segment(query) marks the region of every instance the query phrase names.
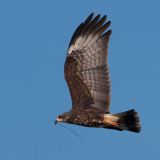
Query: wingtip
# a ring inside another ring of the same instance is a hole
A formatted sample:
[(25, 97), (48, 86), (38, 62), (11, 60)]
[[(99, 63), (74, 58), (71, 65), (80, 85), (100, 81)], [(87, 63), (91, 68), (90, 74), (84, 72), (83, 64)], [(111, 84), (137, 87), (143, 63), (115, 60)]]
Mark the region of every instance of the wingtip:
[(101, 15), (99, 14), (97, 15), (96, 15), (95, 19), (100, 19)]
[(111, 21), (110, 20), (107, 22), (109, 26), (111, 25)]
[(112, 29), (109, 29), (108, 32), (109, 35), (113, 34), (112, 33)]
[(93, 12), (86, 18), (85, 22), (91, 21), (93, 19), (94, 13)]
[(107, 19), (107, 15), (105, 15), (100, 19), (103, 19), (105, 21)]
[(90, 12), (92, 13), (88, 16), (94, 16), (94, 12)]

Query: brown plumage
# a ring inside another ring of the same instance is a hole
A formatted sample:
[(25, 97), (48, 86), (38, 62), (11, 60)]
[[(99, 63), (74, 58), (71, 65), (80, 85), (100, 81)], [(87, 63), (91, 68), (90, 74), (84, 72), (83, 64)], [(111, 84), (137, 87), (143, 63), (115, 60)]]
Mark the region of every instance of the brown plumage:
[(111, 88), (109, 76), (108, 62), (108, 43), (111, 32), (109, 28), (111, 22), (109, 21), (106, 22), (107, 17), (106, 15), (101, 18), (99, 14), (94, 18), (92, 12), (84, 22), (80, 24), (74, 33), (71, 39), (69, 46), (65, 64), (64, 68), (65, 72), (65, 78), (67, 82), (70, 92), (72, 100), (72, 107), (71, 111), (64, 113), (57, 118), (55, 122), (63, 122), (80, 125), (91, 127), (98, 127), (114, 129), (119, 130), (128, 130), (136, 132), (140, 132), (140, 125), (138, 116), (136, 111), (132, 110), (117, 114), (112, 115), (109, 108), (110, 102), (110, 92)]

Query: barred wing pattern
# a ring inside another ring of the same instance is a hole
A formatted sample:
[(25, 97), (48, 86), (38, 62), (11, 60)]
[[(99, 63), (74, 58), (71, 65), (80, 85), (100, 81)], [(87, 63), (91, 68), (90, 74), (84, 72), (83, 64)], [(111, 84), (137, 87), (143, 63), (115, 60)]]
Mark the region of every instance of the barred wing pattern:
[(72, 102), (72, 108), (74, 109), (84, 107), (95, 107), (104, 112), (109, 112), (110, 96), (110, 84), (108, 67), (107, 63), (108, 47), (108, 43), (111, 32), (111, 30), (105, 31), (110, 25), (110, 21), (106, 22), (106, 15), (101, 18), (99, 14), (93, 19), (93, 12), (85, 21), (84, 23), (81, 23), (74, 33), (69, 46), (68, 53), (66, 58), (65, 67), (65, 78), (67, 82), (71, 94)]

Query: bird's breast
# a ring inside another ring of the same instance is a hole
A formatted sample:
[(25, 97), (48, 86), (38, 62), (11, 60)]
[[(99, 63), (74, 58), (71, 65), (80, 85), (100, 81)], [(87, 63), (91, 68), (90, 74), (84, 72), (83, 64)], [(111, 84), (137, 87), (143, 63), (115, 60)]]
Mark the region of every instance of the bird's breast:
[(100, 125), (101, 123), (102, 125), (103, 119), (103, 115), (101, 114), (97, 114), (90, 112), (78, 112), (77, 114), (73, 116), (72, 121), (71, 123), (79, 125), (87, 126), (91, 127), (95, 127)]

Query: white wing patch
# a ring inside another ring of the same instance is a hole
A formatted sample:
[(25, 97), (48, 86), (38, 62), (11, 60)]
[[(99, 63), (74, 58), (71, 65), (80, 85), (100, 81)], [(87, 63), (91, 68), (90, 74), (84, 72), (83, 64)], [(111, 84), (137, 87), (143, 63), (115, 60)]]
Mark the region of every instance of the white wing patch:
[(68, 51), (68, 55), (69, 54), (73, 53), (71, 52), (77, 50), (80, 48), (80, 44), (81, 40), (85, 39), (85, 37), (83, 36), (79, 36), (75, 42), (75, 43), (71, 45)]
[(76, 50), (80, 50), (86, 47), (87, 45), (88, 48), (91, 47), (94, 42), (98, 39), (99, 35), (95, 35), (91, 34), (87, 37), (85, 36), (79, 36), (75, 42), (75, 43), (71, 45), (68, 51), (68, 54), (70, 54), (74, 51)]

